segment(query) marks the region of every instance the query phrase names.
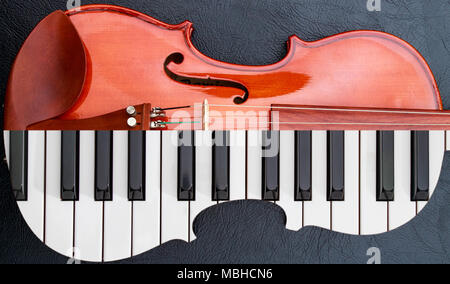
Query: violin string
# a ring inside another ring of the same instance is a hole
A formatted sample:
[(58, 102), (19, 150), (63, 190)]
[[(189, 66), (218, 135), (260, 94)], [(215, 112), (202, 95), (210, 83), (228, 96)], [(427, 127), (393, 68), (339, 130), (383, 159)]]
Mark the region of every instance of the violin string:
[(293, 110), (302, 110), (325, 111), (329, 111), (352, 112), (376, 113), (404, 114), (409, 114), (432, 115), (439, 115), (450, 116), (450, 112), (443, 112), (441, 113), (437, 112), (415, 111), (390, 110), (380, 110), (358, 109), (352, 109), (332, 108), (310, 107), (294, 107), (272, 106), (242, 106), (224, 105), (210, 104), (209, 106), (215, 107), (234, 108), (251, 108), (270, 109)]
[[(268, 124), (291, 125), (349, 125), (372, 126), (441, 126), (446, 127), (444, 126), (450, 127), (450, 122), (449, 124), (441, 123), (443, 124), (419, 123), (384, 123), (372, 122), (374, 123), (368, 122), (369, 123), (345, 122), (342, 123), (336, 122), (293, 122), (290, 121), (282, 122), (260, 121), (258, 122), (249, 122), (245, 124), (250, 125), (261, 125)], [(197, 121), (189, 121), (190, 118), (178, 118), (184, 121), (177, 121), (161, 122), (161, 124), (198, 124), (202, 122)]]
[(178, 107), (174, 107), (159, 109), (162, 111), (174, 110), (183, 109), (191, 108), (194, 106), (182, 106)]
[(269, 122), (267, 123), (276, 124), (282, 124), (303, 125), (355, 125), (376, 126), (449, 126), (450, 128), (450, 124), (429, 124), (409, 123), (352, 123), (335, 123), (325, 122), (327, 123), (319, 122)]
[[(251, 109), (249, 108), (270, 109), (301, 110), (326, 111), (335, 111), (357, 113), (359, 112), (364, 113), (377, 113), (400, 114), (427, 115), (443, 115), (445, 116), (450, 115), (450, 113), (440, 113), (436, 112), (432, 113), (423, 111), (412, 111), (390, 110), (346, 109), (337, 108), (305, 107), (262, 106), (242, 106), (230, 105), (208, 104), (209, 107), (242, 108)], [(290, 121), (282, 122), (261, 121), (257, 122), (245, 122), (250, 127), (265, 125), (341, 125), (343, 126), (348, 125), (371, 126), (398, 126), (421, 127), (430, 126), (450, 127), (450, 124), (440, 123), (442, 124), (422, 123), (393, 123), (371, 122), (364, 123), (352, 122), (351, 123), (345, 122), (340, 123), (338, 122), (294, 122)], [(226, 121), (232, 119), (254, 119), (254, 117), (243, 114), (233, 115), (235, 114), (229, 114), (224, 117), (219, 115), (209, 115), (210, 119), (223, 119)], [(176, 117), (177, 121), (162, 122), (161, 124), (169, 125), (172, 124), (199, 124), (199, 121), (189, 121), (193, 119), (201, 119), (194, 116), (195, 117)], [(198, 104), (199, 105), (166, 108), (160, 110), (173, 110), (200, 107), (204, 105)]]
[[(345, 125), (378, 126), (376, 125), (383, 126), (449, 126), (450, 128), (450, 123), (439, 123), (435, 124), (431, 123), (394, 123), (372, 122), (359, 123), (357, 122), (304, 122), (284, 121), (280, 122), (272, 121), (267, 121), (251, 122), (250, 120), (255, 118), (247, 117), (238, 117), (228, 116), (224, 119), (223, 117), (219, 116), (212, 116), (209, 118), (215, 118), (220, 120), (223, 119), (226, 125), (228, 120), (236, 120), (236, 118), (243, 119), (249, 118), (247, 124), (251, 123), (252, 124), (276, 124), (307, 125)], [(191, 121), (191, 119), (199, 119), (201, 118), (183, 117), (177, 117), (176, 119), (168, 122), (162, 122), (162, 124), (179, 124), (186, 123), (184, 124), (195, 123), (202, 123), (199, 121)], [(214, 122), (210, 123), (214, 125)]]
[[(287, 107), (279, 106), (251, 106), (231, 105), (209, 104), (210, 107), (224, 108), (251, 109), (264, 109), (271, 110), (275, 109), (282, 110), (300, 110), (323, 111), (331, 111), (346, 112), (359, 113), (357, 112), (366, 113), (375, 113), (398, 114), (426, 115), (450, 116), (450, 112), (440, 112), (436, 111), (432, 112), (421, 111), (419, 110), (415, 111), (413, 110), (409, 111), (395, 110), (386, 110), (354, 109), (331, 108), (311, 107)], [(166, 108), (160, 110), (174, 110), (181, 109), (194, 108), (197, 106), (189, 106)], [(203, 106), (200, 103), (198, 106), (199, 107)]]
[(178, 124), (198, 124), (202, 122), (196, 121), (182, 121), (180, 122), (160, 122), (159, 124), (165, 125)]

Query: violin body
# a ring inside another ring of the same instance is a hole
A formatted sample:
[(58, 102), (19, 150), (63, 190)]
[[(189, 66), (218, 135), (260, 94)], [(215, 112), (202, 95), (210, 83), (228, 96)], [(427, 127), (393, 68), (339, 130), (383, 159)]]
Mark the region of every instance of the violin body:
[[(33, 41), (39, 41), (41, 31), (38, 26), (23, 47), (12, 70), (5, 106), (5, 129), (15, 130), (34, 129), (48, 129), (54, 119), (65, 122), (59, 129), (77, 129), (70, 122), (98, 117), (136, 105), (149, 104), (153, 107), (166, 108), (181, 106), (192, 106), (207, 100), (214, 108), (215, 116), (224, 116), (231, 111), (240, 113), (226, 116), (228, 120), (247, 119), (255, 116), (270, 120), (270, 107), (274, 104), (365, 108), (442, 110), (441, 98), (433, 75), (425, 60), (413, 47), (395, 36), (373, 31), (357, 31), (340, 34), (314, 42), (306, 42), (295, 36), (289, 38), (287, 56), (278, 63), (265, 66), (245, 66), (221, 62), (205, 56), (194, 47), (191, 40), (193, 25), (189, 21), (176, 25), (169, 25), (141, 13), (120, 7), (104, 5), (90, 5), (66, 12), (56, 12), (43, 21), (40, 26), (55, 18), (71, 27), (73, 42), (80, 42), (79, 46), (71, 45), (77, 61), (71, 65), (78, 72), (60, 72), (66, 65), (67, 58), (51, 66), (39, 66), (37, 80), (42, 83), (22, 91), (24, 71), (21, 57), (42, 51), (33, 50)], [(13, 99), (23, 93), (35, 102), (24, 102), (36, 106), (42, 93), (52, 93), (52, 88), (56, 90), (50, 99), (52, 107), (47, 116), (33, 117), (33, 110), (20, 105)], [(248, 123), (239, 126), (228, 123), (222, 123), (214, 129), (268, 129), (268, 124)], [(79, 84), (71, 84), (69, 90), (63, 91), (50, 81), (41, 72), (61, 75), (53, 81), (62, 82), (74, 80)], [(177, 119), (198, 120), (195, 109), (177, 111)], [(17, 116), (28, 116), (26, 120), (18, 122)], [(180, 125), (170, 126), (165, 129), (179, 129)], [(60, 44), (66, 38), (46, 45)], [(170, 111), (167, 115), (169, 121), (174, 114)], [(54, 107), (61, 101), (65, 101), (65, 105)], [(94, 124), (89, 127), (95, 129), (102, 128)], [(58, 29), (52, 33), (58, 35)]]

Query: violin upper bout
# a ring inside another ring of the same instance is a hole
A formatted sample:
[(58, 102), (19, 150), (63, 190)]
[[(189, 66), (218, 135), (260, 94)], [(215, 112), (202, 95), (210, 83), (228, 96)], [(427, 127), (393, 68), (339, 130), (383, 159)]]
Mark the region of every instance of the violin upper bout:
[(8, 84), (5, 102), (5, 129), (12, 130), (24, 130), (31, 124), (59, 116), (71, 108), (78, 99), (83, 88), (87, 72), (86, 53), (83, 43), (71, 21), (62, 11), (56, 11), (40, 22), (27, 39), (21, 49), (12, 67)]

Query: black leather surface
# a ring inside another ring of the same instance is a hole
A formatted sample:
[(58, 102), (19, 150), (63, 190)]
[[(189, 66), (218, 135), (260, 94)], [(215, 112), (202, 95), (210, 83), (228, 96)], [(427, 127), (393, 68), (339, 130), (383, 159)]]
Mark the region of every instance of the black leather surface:
[[(198, 263), (262, 263), (266, 264), (279, 263), (351, 263), (366, 264), (371, 256), (366, 255), (370, 248), (379, 248), (382, 264), (400, 263), (450, 263), (450, 176), (443, 175), (432, 198), (427, 206), (415, 219), (398, 229), (384, 234), (373, 236), (352, 236), (333, 232), (315, 227), (306, 227), (296, 233), (285, 229), (286, 216), (281, 208), (273, 204), (259, 201), (239, 201), (212, 207), (201, 213), (194, 222), (194, 231), (198, 239), (188, 244), (181, 241), (173, 241), (151, 251), (122, 262), (123, 263), (181, 263), (185, 264)], [(450, 152), (446, 155), (443, 167), (444, 174), (450, 172)]]
[[(446, 109), (450, 108), (450, 32), (450, 3), (445, 0), (422, 1), (382, 0), (382, 12), (367, 12), (365, 0), (287, 0), (283, 1), (263, 0), (154, 0), (150, 1), (140, 0), (93, 1), (81, 0), (81, 4), (104, 3), (120, 5), (135, 9), (172, 24), (179, 23), (187, 19), (194, 23), (193, 42), (200, 51), (213, 58), (238, 64), (259, 65), (277, 62), (285, 56), (286, 42), (290, 35), (296, 34), (305, 40), (315, 40), (341, 32), (358, 29), (368, 29), (389, 32), (406, 40), (419, 50), (428, 62), (435, 75)], [(354, 262), (365, 263), (368, 258), (365, 251), (374, 245), (382, 250), (382, 262), (449, 262), (450, 205), (450, 156), (447, 156), (445, 170), (433, 199), (420, 216), (402, 229), (376, 237), (353, 237), (332, 233), (316, 228), (307, 228), (297, 233), (284, 230), (282, 211), (276, 206), (259, 202), (236, 202), (211, 208), (196, 221), (198, 239), (191, 244), (175, 241), (126, 262), (165, 263), (191, 262), (254, 263)], [(64, 263), (68, 260), (52, 252), (41, 244), (32, 234), (21, 217), (11, 192), (6, 164), (2, 162), (0, 169), (0, 263)], [(10, 67), (21, 45), (36, 24), (54, 10), (66, 8), (66, 0), (1, 0), (0, 5), (0, 91), (3, 98)], [(222, 224), (218, 227), (213, 220), (222, 220)], [(0, 155), (5, 156), (2, 147)]]

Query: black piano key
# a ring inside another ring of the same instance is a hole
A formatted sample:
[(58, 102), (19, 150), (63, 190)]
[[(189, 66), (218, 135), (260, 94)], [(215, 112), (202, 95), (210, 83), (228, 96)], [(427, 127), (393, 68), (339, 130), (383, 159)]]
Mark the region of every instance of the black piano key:
[(230, 200), (230, 151), (229, 132), (221, 131), (214, 131), (213, 134), (212, 159), (212, 201), (226, 201)]
[(345, 164), (344, 161), (344, 131), (327, 131), (327, 149), (328, 147), (327, 162), (328, 160), (327, 167), (328, 172), (327, 175), (327, 201), (344, 201), (345, 194), (344, 175)]
[(412, 170), (411, 177), (411, 201), (429, 201), (429, 131), (413, 131), (411, 135), (411, 152), (412, 150), (411, 163)]
[(295, 134), (295, 201), (312, 201), (312, 136), (312, 131), (296, 131)]
[(178, 183), (178, 201), (195, 201), (195, 146), (194, 131), (180, 131), (178, 139), (178, 175), (177, 179)]
[(61, 197), (62, 201), (77, 201), (79, 198), (79, 131), (62, 131), (61, 138)]
[(10, 170), (11, 182), (13, 193), (17, 201), (27, 201), (28, 195), (27, 189), (28, 151), (28, 133), (25, 131), (11, 131), (10, 134), (10, 162), (9, 160)]
[(128, 194), (128, 199), (131, 201), (145, 201), (145, 160), (146, 156), (145, 145), (145, 132), (141, 131), (130, 131), (128, 138)]
[(97, 131), (95, 135), (95, 201), (113, 201), (112, 166), (112, 159), (113, 139), (113, 135), (112, 131)]
[(394, 131), (378, 131), (377, 134), (377, 191), (377, 201), (394, 201)]
[(279, 201), (280, 191), (279, 155), (280, 135), (279, 131), (263, 131), (262, 148), (262, 199), (266, 201)]

